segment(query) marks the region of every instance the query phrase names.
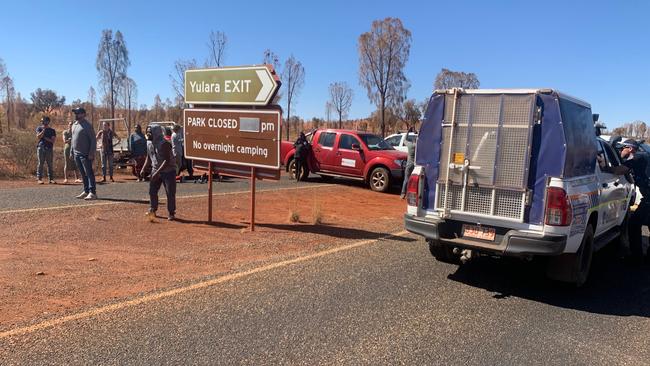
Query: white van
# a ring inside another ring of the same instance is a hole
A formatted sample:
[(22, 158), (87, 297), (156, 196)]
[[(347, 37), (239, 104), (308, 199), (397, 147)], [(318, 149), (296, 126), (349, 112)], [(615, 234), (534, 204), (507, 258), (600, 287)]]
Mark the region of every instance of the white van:
[(614, 174), (620, 164), (616, 151), (605, 141), (596, 136), (591, 108), (588, 103), (551, 89), (521, 89), (471, 90), (454, 89), (436, 91), (430, 99), (417, 142), (415, 169), (409, 178), (407, 195), (406, 230), (425, 237), (432, 255), (442, 261), (463, 263), (480, 254), (523, 257), (549, 256), (547, 275), (555, 279), (582, 285), (588, 277), (593, 252), (615, 239), (627, 241), (626, 220), (634, 191), (629, 177)]

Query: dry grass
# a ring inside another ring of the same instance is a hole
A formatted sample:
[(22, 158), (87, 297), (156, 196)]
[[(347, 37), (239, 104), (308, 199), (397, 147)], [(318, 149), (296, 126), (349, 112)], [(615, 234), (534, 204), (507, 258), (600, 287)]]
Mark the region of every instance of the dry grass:
[(315, 202), (312, 208), (312, 222), (314, 225), (318, 225), (323, 223), (324, 216), (322, 208), (319, 202)]
[(289, 215), (288, 219), (290, 223), (298, 223), (300, 220), (300, 216), (299, 212), (295, 210), (291, 210), (289, 214)]

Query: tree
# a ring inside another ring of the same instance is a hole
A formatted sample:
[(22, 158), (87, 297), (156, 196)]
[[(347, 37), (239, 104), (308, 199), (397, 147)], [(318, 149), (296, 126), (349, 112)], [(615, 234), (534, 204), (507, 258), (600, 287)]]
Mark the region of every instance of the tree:
[(331, 122), (331, 114), (333, 110), (333, 106), (331, 102), (329, 101), (328, 100), (325, 104), (326, 120), (327, 124), (329, 125)]
[(160, 121), (160, 118), (164, 117), (163, 114), (164, 114), (164, 110), (162, 102), (159, 94), (156, 94), (154, 98), (153, 112), (154, 114), (154, 121)]
[(107, 29), (102, 31), (97, 55), (96, 66), (100, 79), (100, 83), (103, 87), (108, 105), (111, 111), (111, 118), (115, 118), (115, 107), (117, 100), (118, 90), (120, 86), (120, 80), (126, 76), (126, 72), (130, 62), (127, 48), (122, 33), (118, 30), (113, 39), (113, 33), (111, 29)]
[(95, 112), (96, 97), (96, 93), (95, 89), (91, 86), (89, 89), (88, 94), (88, 102), (90, 105), (90, 113), (91, 121), (95, 120), (94, 116)]
[(52, 111), (63, 106), (65, 103), (65, 97), (63, 96), (59, 97), (55, 91), (48, 89), (42, 90), (40, 87), (31, 93), (31, 99), (35, 110), (41, 112), (45, 114), (51, 114)]
[(361, 34), (358, 43), (358, 47), (360, 63), (359, 68), (360, 82), (366, 88), (369, 99), (377, 106), (380, 114), (381, 135), (385, 137), (385, 111), (387, 107), (398, 107), (405, 98), (406, 92), (410, 86), (404, 74), (404, 69), (410, 52), (411, 32), (404, 28), (400, 19), (387, 17), (383, 20), (377, 20), (373, 21), (370, 32)]
[[(13, 80), (8, 74), (0, 79), (0, 87), (2, 90), (0, 94), (4, 93), (6, 100), (5, 108), (7, 120), (7, 132), (11, 132), (11, 127), (14, 117), (14, 110), (15, 90)], [(0, 133), (2, 133), (1, 122), (0, 120)], [(0, 75), (2, 73), (0, 69)]]
[(476, 89), (480, 87), (480, 83), (475, 73), (469, 73), (453, 71), (445, 68), (443, 68), (436, 77), (434, 85), (434, 89), (448, 89), (456, 87), (468, 89)]
[[(262, 63), (268, 65), (272, 66), (276, 74), (280, 75), (280, 60), (279, 56), (269, 49), (266, 49), (263, 53), (263, 58)], [(278, 104), (281, 99), (283, 95), (283, 90), (279, 89), (275, 96), (273, 100), (273, 104)]]
[[(286, 60), (282, 74), (282, 83), (286, 85), (287, 107), (287, 121), (290, 121), (291, 111), (291, 106), (292, 102), (297, 96), (304, 83), (305, 73), (304, 68), (299, 60), (298, 62), (293, 55)], [(287, 122), (287, 140), (289, 140), (289, 125)]]
[(407, 125), (407, 129), (411, 127), (415, 127), (420, 121), (422, 113), (418, 105), (415, 100), (412, 99), (405, 101), (401, 109), (402, 114), (401, 118), (403, 122)]
[(185, 70), (197, 68), (197, 64), (195, 59), (187, 60), (179, 60), (181, 59), (175, 61), (174, 66), (174, 70), (169, 76), (171, 83), (172, 83), (172, 87), (176, 94), (176, 98), (184, 101), (185, 85)]
[(209, 58), (207, 62), (206, 61), (206, 66), (211, 67), (221, 67), (223, 60), (225, 56), (225, 52), (227, 44), (227, 37), (225, 33), (220, 31), (215, 32), (211, 31), (207, 45), (209, 50)]
[(131, 111), (137, 106), (137, 85), (134, 80), (129, 77), (124, 77), (126, 78), (121, 79), (121, 85), (120, 89), (122, 94), (123, 99), (124, 107), (127, 111), (127, 128), (130, 132), (132, 123), (131, 115)]
[(280, 65), (280, 61), (279, 56), (269, 49), (266, 49), (263, 53), (263, 63), (266, 64), (272, 65), (276, 72), (276, 73), (279, 72)]
[[(5, 91), (5, 86), (6, 82), (9, 78), (4, 61), (0, 58), (0, 98)], [(7, 96), (7, 114), (8, 126), (9, 124), (9, 111), (8, 113), (9, 105), (9, 101)], [(3, 132), (1, 120), (1, 118), (0, 121), (0, 136)], [(10, 93), (6, 92), (8, 96), (8, 94)]]
[(333, 108), (338, 114), (339, 125), (339, 129), (343, 128), (342, 127), (342, 121), (343, 117), (347, 115), (351, 106), (353, 96), (353, 92), (351, 88), (344, 82), (337, 82), (330, 84), (329, 89), (331, 104)]

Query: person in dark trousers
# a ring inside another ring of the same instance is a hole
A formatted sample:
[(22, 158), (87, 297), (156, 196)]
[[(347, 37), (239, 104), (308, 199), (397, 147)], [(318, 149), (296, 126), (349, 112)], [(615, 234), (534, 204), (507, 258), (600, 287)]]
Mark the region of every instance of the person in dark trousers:
[(307, 165), (306, 165), (310, 147), (310, 145), (306, 138), (304, 132), (301, 132), (298, 138), (294, 144), (295, 151), (294, 155), (295, 165), (295, 178), (297, 182), (301, 180), (302, 174), (307, 171), (308, 174)]
[(86, 112), (84, 108), (76, 108), (71, 111), (75, 114), (75, 122), (72, 127), (72, 139), (71, 137), (72, 152), (78, 169), (81, 175), (84, 187), (84, 191), (80, 194), (76, 196), (76, 198), (88, 200), (93, 200), (97, 199), (96, 190), (96, 184), (93, 166), (96, 150), (96, 136), (91, 123), (86, 120)]
[[(634, 260), (638, 262), (643, 262), (642, 231), (642, 225), (650, 225), (650, 180), (647, 174), (646, 170), (648, 162), (646, 155), (638, 152), (639, 146), (636, 141), (629, 139), (623, 142), (620, 154), (623, 165), (627, 167), (632, 173), (635, 182), (642, 196), (643, 196), (637, 208), (629, 219), (628, 229), (629, 231), (630, 249)], [(646, 256), (646, 261), (650, 260), (650, 252)]]
[(53, 169), (53, 148), (56, 138), (56, 132), (53, 128), (49, 127), (50, 119), (48, 116), (44, 116), (41, 120), (41, 125), (36, 128), (36, 137), (38, 141), (37, 146), (37, 156), (38, 160), (37, 171), (37, 180), (38, 184), (44, 184), (42, 179), (43, 175), (43, 166), (46, 162), (48, 169), (47, 171), (50, 184), (55, 184)]
[[(400, 198), (404, 199), (406, 194), (408, 183), (409, 178), (415, 166), (415, 153), (416, 141), (411, 142), (407, 139), (405, 143), (407, 149), (408, 155), (404, 174), (404, 178)], [(410, 127), (407, 132), (406, 137), (408, 138), (409, 134), (414, 134), (414, 128)]]
[(140, 124), (136, 124), (134, 132), (130, 136), (129, 141), (133, 159), (135, 163), (133, 167), (133, 175), (137, 177), (137, 181), (144, 181), (144, 177), (141, 173), (143, 167), (146, 159), (147, 151), (147, 141)]
[(113, 139), (116, 137), (118, 145), (121, 141), (120, 137), (115, 134), (111, 128), (110, 124), (107, 122), (103, 122), (102, 126), (102, 130), (97, 133), (96, 138), (101, 141), (101, 162), (103, 178), (101, 183), (106, 183), (106, 174), (108, 169), (110, 180), (112, 182), (114, 182), (113, 176), (114, 162), (114, 148)]
[(163, 138), (163, 129), (159, 126), (150, 126), (147, 130), (147, 156), (141, 174), (144, 175), (145, 169), (151, 166), (151, 173), (149, 185), (150, 204), (150, 208), (147, 214), (155, 216), (158, 206), (158, 193), (162, 184), (164, 186), (167, 198), (168, 220), (173, 221), (175, 218), (176, 205), (175, 201), (176, 191), (176, 166), (171, 142)]

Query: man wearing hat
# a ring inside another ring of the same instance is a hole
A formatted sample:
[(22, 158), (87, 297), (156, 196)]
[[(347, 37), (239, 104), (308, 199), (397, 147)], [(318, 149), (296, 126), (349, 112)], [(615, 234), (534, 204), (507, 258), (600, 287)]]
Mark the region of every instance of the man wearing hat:
[(86, 120), (86, 113), (84, 108), (79, 107), (72, 110), (75, 115), (75, 122), (72, 127), (72, 137), (71, 141), (72, 149), (75, 161), (82, 178), (84, 189), (76, 198), (88, 200), (94, 200), (97, 198), (96, 193), (96, 184), (93, 166), (96, 150), (96, 136), (92, 124)]
[[(629, 168), (634, 178), (635, 183), (643, 197), (637, 208), (630, 218), (628, 227), (629, 231), (630, 248), (635, 259), (641, 262), (643, 257), (642, 238), (642, 225), (649, 225), (650, 215), (650, 180), (647, 174), (646, 168), (648, 163), (646, 155), (638, 152), (639, 148), (639, 144), (633, 139), (629, 139), (620, 144), (621, 149), (620, 154), (623, 165)], [(650, 258), (650, 253), (647, 253), (647, 259)]]
[(48, 178), (50, 184), (55, 184), (53, 170), (53, 146), (56, 139), (56, 133), (53, 128), (49, 127), (50, 119), (47, 115), (41, 118), (41, 125), (36, 130), (36, 136), (38, 140), (37, 149), (38, 164), (37, 167), (37, 180), (39, 185), (44, 183), (42, 179), (43, 175), (43, 166), (46, 162), (48, 166)]

